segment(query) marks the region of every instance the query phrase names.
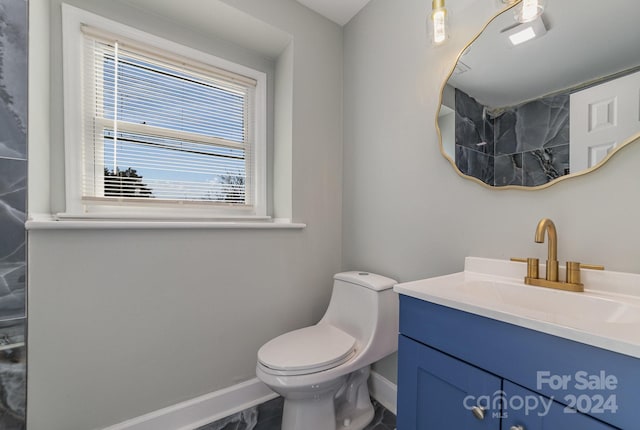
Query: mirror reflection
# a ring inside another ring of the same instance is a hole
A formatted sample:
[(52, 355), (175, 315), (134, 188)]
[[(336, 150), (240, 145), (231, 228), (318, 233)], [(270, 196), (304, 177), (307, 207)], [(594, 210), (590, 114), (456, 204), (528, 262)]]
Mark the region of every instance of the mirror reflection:
[(541, 17), (529, 23), (520, 24), (515, 21), (511, 8), (494, 18), (461, 55), (443, 90), (441, 107), (438, 118), (443, 152), (461, 173), (494, 187), (515, 186), (535, 187), (545, 185), (565, 176), (582, 172), (605, 162), (609, 154), (636, 138), (640, 130), (640, 26), (637, 21), (640, 16), (640, 3), (623, 0), (609, 0), (605, 2), (586, 2), (582, 0), (549, 0)]

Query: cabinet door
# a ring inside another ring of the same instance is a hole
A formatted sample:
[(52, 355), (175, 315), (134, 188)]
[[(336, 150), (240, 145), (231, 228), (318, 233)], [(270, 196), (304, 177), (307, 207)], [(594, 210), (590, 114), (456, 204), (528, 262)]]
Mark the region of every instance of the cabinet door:
[(583, 414), (576, 412), (568, 412), (564, 405), (507, 381), (503, 381), (505, 400), (503, 407), (503, 430), (554, 430), (559, 429), (600, 430), (611, 430), (615, 428)]
[(399, 340), (398, 393), (398, 405), (397, 430), (500, 430), (500, 404), (492, 405), (490, 400), (501, 388), (501, 380), (495, 376), (401, 335)]

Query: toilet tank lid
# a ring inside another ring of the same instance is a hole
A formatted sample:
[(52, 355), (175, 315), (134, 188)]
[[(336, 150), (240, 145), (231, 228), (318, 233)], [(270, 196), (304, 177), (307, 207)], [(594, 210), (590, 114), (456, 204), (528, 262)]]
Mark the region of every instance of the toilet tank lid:
[(392, 288), (397, 282), (393, 279), (372, 273), (360, 271), (349, 271), (347, 272), (338, 273), (334, 275), (334, 280), (338, 280), (355, 284), (377, 291), (381, 291)]

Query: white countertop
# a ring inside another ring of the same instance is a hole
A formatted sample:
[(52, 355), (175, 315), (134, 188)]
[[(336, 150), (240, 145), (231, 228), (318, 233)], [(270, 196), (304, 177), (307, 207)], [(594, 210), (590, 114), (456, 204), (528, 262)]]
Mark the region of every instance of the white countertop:
[[(523, 281), (526, 273), (526, 264), (515, 262), (474, 257), (466, 257), (465, 262), (465, 271), (454, 274), (397, 284), (393, 289), (398, 293), (452, 308), (624, 354), (640, 358), (640, 275), (608, 271), (582, 270), (582, 279), (586, 292), (578, 293), (525, 285)], [(560, 279), (564, 278), (564, 268), (560, 268)], [(544, 274), (544, 265), (540, 265), (540, 273)]]

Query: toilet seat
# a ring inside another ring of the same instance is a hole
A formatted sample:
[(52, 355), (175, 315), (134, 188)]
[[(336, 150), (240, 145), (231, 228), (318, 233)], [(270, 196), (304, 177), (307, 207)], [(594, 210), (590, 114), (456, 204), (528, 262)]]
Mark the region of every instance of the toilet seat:
[(258, 352), (258, 362), (265, 367), (267, 372), (282, 375), (298, 375), (318, 372), (336, 367), (350, 359), (354, 355), (356, 341), (352, 336), (335, 327), (324, 323), (308, 327), (287, 333), (275, 338), (263, 345)]

